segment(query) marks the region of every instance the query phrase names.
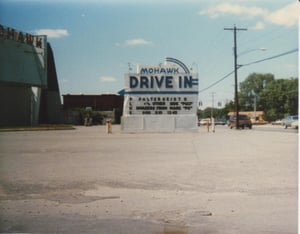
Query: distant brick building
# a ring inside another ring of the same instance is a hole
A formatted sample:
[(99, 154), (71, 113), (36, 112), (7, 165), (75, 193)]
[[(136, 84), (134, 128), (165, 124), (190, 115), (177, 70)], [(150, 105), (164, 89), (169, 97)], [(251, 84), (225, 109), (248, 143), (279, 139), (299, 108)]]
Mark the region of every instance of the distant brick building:
[(73, 124), (81, 124), (82, 120), (79, 117), (79, 109), (91, 109), (92, 111), (102, 113), (113, 119), (113, 122), (119, 124), (122, 115), (123, 107), (123, 103), (124, 97), (119, 95), (112, 94), (92, 95), (86, 95), (82, 94), (76, 95), (70, 94), (63, 95), (63, 107), (65, 115), (65, 122)]

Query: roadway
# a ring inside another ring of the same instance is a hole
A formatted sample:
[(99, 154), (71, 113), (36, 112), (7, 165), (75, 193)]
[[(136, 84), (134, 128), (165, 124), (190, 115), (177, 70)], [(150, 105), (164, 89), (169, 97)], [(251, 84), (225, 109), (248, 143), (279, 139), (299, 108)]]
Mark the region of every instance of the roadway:
[(256, 126), (251, 130), (246, 129), (238, 131), (224, 126), (217, 126), (215, 133), (209, 132), (203, 127), (199, 127), (198, 132), (125, 134), (120, 132), (120, 126), (112, 125), (112, 134), (107, 134), (104, 126), (78, 127), (74, 130), (22, 132), (0, 132), (0, 233), (71, 233), (138, 234), (142, 233), (165, 234), (192, 234), (205, 233), (210, 234), (297, 233), (298, 217), (298, 131), (281, 129), (277, 126)]
[(282, 125), (275, 125), (268, 124), (264, 125), (254, 125), (253, 128), (255, 131), (270, 131), (286, 133), (298, 133), (298, 129), (289, 128), (291, 127), (285, 129)]
[[(276, 125), (267, 124), (263, 125), (254, 125), (252, 126), (252, 130), (257, 131), (277, 132), (288, 133), (298, 133), (298, 129), (294, 129), (289, 127), (285, 129), (282, 125)], [(221, 127), (225, 128), (228, 127), (226, 126), (228, 125), (220, 126), (219, 125), (215, 127), (219, 128)], [(247, 129), (248, 128), (244, 129), (247, 130)], [(234, 130), (236, 129), (231, 129)], [(202, 125), (201, 127), (203, 127)]]

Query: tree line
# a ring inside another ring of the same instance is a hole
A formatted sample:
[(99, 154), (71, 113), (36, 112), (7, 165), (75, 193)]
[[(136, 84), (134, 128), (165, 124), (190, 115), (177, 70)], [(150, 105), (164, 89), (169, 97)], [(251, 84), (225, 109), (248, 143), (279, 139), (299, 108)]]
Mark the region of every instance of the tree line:
[[(274, 121), (278, 119), (281, 119), (289, 115), (298, 115), (298, 78), (280, 79), (275, 79), (274, 75), (269, 73), (265, 74), (251, 73), (244, 81), (239, 84), (239, 90), (238, 94), (239, 100), (239, 111), (254, 111), (254, 109), (264, 112), (264, 119), (267, 121)], [(235, 111), (235, 104), (233, 100), (232, 102), (227, 103), (224, 108), (207, 108), (204, 110), (199, 110), (198, 113), (199, 118), (205, 118), (210, 117), (212, 112), (215, 118), (226, 118), (228, 113), (228, 112)]]

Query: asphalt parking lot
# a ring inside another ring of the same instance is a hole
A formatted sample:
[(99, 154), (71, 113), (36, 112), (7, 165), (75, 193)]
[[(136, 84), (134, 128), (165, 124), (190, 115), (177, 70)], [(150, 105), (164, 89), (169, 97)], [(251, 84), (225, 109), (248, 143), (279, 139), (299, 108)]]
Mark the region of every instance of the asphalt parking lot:
[(0, 233), (107, 233), (138, 234), (142, 233), (165, 234), (197, 234), (207, 233), (243, 234), (298, 233), (298, 132), (294, 130), (283, 131), (279, 126), (256, 126), (251, 130), (231, 130), (225, 126), (217, 126), (215, 134), (200, 126), (198, 132), (125, 134), (120, 132), (120, 126), (114, 125), (112, 134), (107, 134), (104, 126), (78, 127), (74, 130), (22, 132), (0, 132)]

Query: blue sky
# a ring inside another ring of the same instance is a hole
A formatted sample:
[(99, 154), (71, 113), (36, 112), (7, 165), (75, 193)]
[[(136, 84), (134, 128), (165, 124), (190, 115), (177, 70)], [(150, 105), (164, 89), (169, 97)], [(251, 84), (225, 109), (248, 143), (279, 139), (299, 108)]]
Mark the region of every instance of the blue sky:
[[(241, 31), (237, 33), (238, 51), (238, 64), (244, 64), (266, 58), (298, 48), (298, 30), (299, 2), (295, 0), (234, 0), (230, 1), (206, 0), (109, 0), (89, 0), (85, 1), (73, 0), (60, 1), (56, 0), (0, 0), (0, 24), (35, 34), (46, 34), (54, 52), (57, 71), (61, 94), (96, 94), (111, 93), (115, 94), (124, 87), (124, 74), (128, 72), (128, 64), (135, 68), (136, 64), (158, 64), (164, 61), (166, 57), (173, 57), (179, 59), (188, 66), (198, 70), (199, 78), (199, 98), (204, 106), (211, 106), (213, 92), (215, 105), (219, 102), (224, 103), (228, 100), (232, 100), (234, 91), (234, 75), (230, 76), (211, 88), (201, 91), (222, 78), (233, 70), (233, 32), (224, 30), (225, 27), (233, 27), (234, 23), (238, 28), (247, 28), (247, 31)], [(238, 73), (239, 82), (243, 81), (250, 73), (272, 73), (277, 78), (298, 77), (298, 51), (281, 57), (241, 68)], [(258, 50), (265, 47), (266, 51)]]

